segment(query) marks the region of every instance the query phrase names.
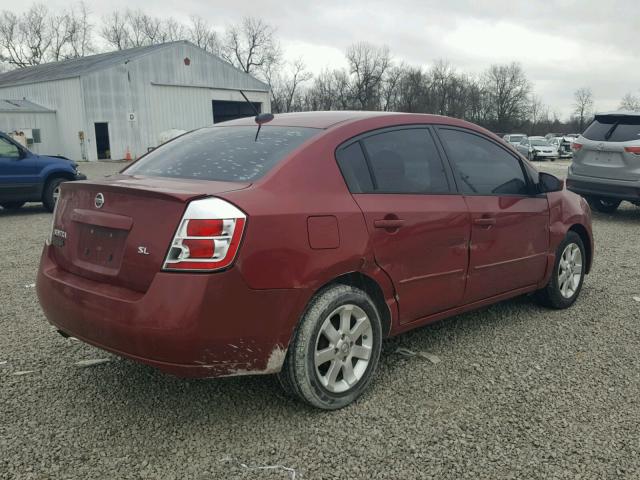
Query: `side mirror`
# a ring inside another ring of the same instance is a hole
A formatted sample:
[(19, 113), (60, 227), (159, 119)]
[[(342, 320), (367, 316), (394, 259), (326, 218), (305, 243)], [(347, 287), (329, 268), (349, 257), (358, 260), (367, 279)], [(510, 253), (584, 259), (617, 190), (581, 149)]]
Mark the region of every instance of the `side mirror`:
[(551, 174), (543, 172), (539, 172), (539, 180), (538, 184), (541, 192), (546, 193), (555, 192), (563, 190), (564, 186), (564, 181), (558, 178)]

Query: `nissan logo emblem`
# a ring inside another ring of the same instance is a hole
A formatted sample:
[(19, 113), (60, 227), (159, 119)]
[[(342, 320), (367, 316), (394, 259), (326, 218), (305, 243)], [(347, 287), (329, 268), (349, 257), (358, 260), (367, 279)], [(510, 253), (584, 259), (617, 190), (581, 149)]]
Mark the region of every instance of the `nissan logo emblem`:
[(104, 196), (102, 193), (98, 193), (95, 197), (94, 202), (95, 207), (99, 209), (100, 208), (103, 206), (105, 201)]

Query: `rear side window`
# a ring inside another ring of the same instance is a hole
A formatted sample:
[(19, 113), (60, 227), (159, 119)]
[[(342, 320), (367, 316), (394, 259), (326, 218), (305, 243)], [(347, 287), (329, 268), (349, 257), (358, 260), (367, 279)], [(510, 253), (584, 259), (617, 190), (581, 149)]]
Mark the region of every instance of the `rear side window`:
[(607, 115), (603, 116), (597, 116), (593, 122), (589, 125), (583, 134), (584, 137), (590, 140), (597, 141), (626, 142), (636, 140), (640, 141), (640, 116), (636, 117), (626, 116)]
[(525, 174), (518, 159), (494, 143), (475, 134), (451, 129), (440, 129), (439, 134), (446, 145), (448, 153), (458, 172), (460, 190), (464, 193), (474, 195), (528, 195), (528, 189)]
[(367, 163), (359, 142), (356, 142), (340, 150), (335, 154), (340, 168), (349, 189), (353, 193), (365, 193), (372, 192), (374, 189), (371, 176), (368, 168)]
[(263, 176), (288, 154), (321, 130), (313, 128), (266, 126), (262, 128), (256, 142), (255, 138), (257, 127), (246, 126), (208, 127), (186, 134), (155, 149), (123, 172), (127, 174), (239, 182), (255, 181)]

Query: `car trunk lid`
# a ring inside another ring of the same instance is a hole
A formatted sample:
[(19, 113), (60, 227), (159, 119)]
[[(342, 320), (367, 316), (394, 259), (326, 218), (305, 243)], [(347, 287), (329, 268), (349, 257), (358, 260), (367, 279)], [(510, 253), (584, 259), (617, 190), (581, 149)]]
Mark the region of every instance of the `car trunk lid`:
[(54, 260), (60, 268), (86, 278), (143, 292), (147, 290), (155, 275), (161, 268), (175, 231), (188, 203), (193, 199), (219, 195), (225, 192), (247, 188), (250, 183), (176, 179), (119, 175), (102, 181), (71, 182), (63, 184), (61, 196), (57, 207), (52, 238)]

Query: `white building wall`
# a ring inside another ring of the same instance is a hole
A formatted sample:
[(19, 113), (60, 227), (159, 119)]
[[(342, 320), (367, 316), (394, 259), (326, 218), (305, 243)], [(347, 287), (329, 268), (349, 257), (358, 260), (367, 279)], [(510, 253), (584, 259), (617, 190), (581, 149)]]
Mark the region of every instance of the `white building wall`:
[(35, 153), (47, 155), (64, 155), (63, 149), (60, 141), (56, 114), (52, 112), (51, 113), (39, 112), (32, 113), (18, 112), (0, 112), (0, 130), (7, 133), (24, 129), (40, 129), (41, 137), (41, 143), (29, 145), (29, 149)]
[[(9, 99), (26, 99), (39, 105), (56, 111), (58, 143), (55, 153), (60, 154), (74, 160), (82, 160), (82, 152), (78, 132), (85, 130), (83, 102), (79, 78), (66, 79), (32, 84), (4, 87), (0, 87), (0, 98)], [(51, 134), (43, 128), (42, 133), (44, 137), (50, 138)], [(42, 145), (42, 153), (54, 153), (50, 151), (45, 151)], [(0, 113), (0, 117), (13, 114)], [(28, 125), (22, 125), (17, 128), (26, 127)], [(56, 144), (52, 143), (52, 148)]]
[[(82, 83), (85, 98), (86, 114), (91, 145), (89, 159), (96, 160), (94, 122), (108, 122), (112, 158), (124, 158), (128, 149), (132, 159), (142, 155), (150, 148), (158, 145), (160, 133), (170, 129), (192, 130), (213, 123), (212, 100), (226, 100), (245, 101), (236, 88), (244, 88), (250, 100), (262, 103), (262, 112), (270, 112), (270, 93), (255, 89), (266, 89), (264, 85), (217, 58), (189, 44), (174, 44), (163, 49), (155, 50), (144, 56), (136, 57), (129, 62), (83, 76)], [(135, 114), (135, 121), (129, 121), (129, 113)], [(185, 65), (184, 58), (189, 58), (189, 65)]]

